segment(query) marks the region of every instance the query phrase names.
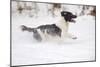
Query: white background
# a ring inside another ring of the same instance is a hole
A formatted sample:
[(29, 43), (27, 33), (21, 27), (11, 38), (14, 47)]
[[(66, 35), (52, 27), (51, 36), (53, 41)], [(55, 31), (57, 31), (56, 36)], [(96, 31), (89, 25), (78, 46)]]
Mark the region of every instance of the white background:
[[(0, 67), (9, 67), (10, 63), (10, 0), (2, 0), (0, 3)], [(97, 61), (95, 62), (80, 63), (66, 64), (51, 65), (47, 65), (39, 66), (37, 67), (67, 67), (65, 66), (72, 67), (77, 67), (75, 66), (80, 67), (81, 66), (82, 67), (86, 66), (87, 67), (87, 66), (91, 67), (89, 66), (94, 67), (99, 67), (100, 57), (100, 56), (99, 52), (100, 54), (99, 50), (100, 52), (99, 37), (100, 36), (99, 33), (100, 35), (99, 28), (100, 27), (99, 24), (100, 24), (99, 20), (99, 16), (100, 14), (99, 13), (100, 11), (98, 7), (100, 6), (99, 4), (99, 0), (37, 0), (40, 1), (44, 1), (45, 3), (45, 1), (49, 2), (53, 1), (51, 2), (65, 3), (66, 2), (67, 3), (84, 4), (96, 5), (97, 10), (96, 8), (97, 13), (96, 16), (97, 14), (96, 21), (97, 27), (96, 25), (97, 31), (97, 49), (96, 47), (97, 52), (97, 56), (95, 57), (97, 57)]]

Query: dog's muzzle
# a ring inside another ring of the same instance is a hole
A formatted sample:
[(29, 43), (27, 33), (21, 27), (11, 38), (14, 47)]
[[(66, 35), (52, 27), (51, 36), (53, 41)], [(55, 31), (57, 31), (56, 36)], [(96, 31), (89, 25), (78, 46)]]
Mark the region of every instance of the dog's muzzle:
[(74, 19), (78, 17), (75, 15), (73, 15), (71, 20), (70, 21), (70, 22), (75, 23), (77, 21)]

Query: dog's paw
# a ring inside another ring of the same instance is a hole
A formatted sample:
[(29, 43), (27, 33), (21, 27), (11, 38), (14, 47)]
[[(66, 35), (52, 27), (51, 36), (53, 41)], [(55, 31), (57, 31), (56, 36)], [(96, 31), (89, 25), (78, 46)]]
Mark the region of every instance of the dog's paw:
[(77, 37), (72, 37), (72, 39), (77, 39)]

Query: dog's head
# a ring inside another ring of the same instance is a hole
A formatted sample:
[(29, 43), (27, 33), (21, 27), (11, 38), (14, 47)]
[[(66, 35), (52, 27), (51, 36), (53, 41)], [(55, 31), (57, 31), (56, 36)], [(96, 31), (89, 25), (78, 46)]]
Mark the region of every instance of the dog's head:
[(72, 14), (71, 12), (63, 11), (61, 13), (62, 18), (63, 16), (67, 23), (68, 22), (75, 22), (75, 20), (73, 19), (77, 18), (77, 16)]

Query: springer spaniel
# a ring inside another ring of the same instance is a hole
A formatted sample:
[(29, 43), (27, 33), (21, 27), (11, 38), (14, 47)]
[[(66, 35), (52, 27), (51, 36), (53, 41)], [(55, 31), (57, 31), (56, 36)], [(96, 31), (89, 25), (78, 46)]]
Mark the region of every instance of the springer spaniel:
[[(72, 38), (72, 39), (76, 39), (78, 38), (68, 33), (68, 30), (69, 22), (75, 22), (75, 20), (73, 19), (77, 18), (77, 16), (72, 14), (71, 12), (63, 11), (61, 13), (61, 18), (59, 22), (60, 23), (54, 24), (41, 25), (35, 28), (28, 27), (24, 25), (20, 26), (22, 27), (22, 31), (34, 32), (33, 33), (33, 37), (38, 41), (42, 41), (43, 39), (43, 35), (45, 37), (49, 35), (50, 36), (55, 37), (56, 36), (62, 38), (66, 36)], [(41, 36), (41, 34), (42, 34), (42, 35)]]

